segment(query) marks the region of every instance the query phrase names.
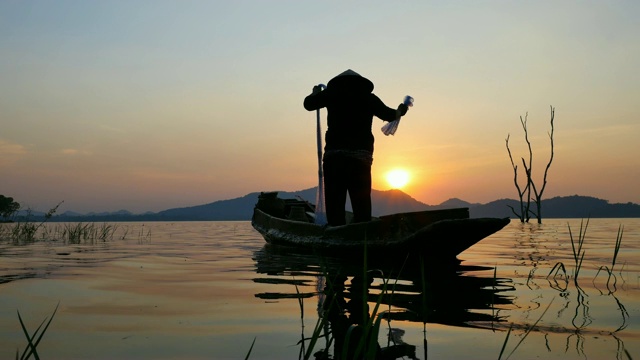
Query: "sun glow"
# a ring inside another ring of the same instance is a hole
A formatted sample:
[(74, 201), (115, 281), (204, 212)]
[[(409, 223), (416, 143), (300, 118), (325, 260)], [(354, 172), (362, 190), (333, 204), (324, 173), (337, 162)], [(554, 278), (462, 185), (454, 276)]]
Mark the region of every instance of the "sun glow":
[(390, 186), (395, 189), (400, 189), (407, 185), (410, 179), (409, 173), (405, 170), (401, 169), (395, 169), (390, 171), (386, 175), (386, 179)]

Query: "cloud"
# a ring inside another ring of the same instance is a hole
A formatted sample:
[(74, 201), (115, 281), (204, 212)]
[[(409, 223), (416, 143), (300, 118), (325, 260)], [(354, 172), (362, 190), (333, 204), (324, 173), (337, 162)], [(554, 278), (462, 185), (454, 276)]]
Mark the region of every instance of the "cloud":
[(102, 130), (103, 130), (115, 133), (125, 133), (126, 131), (124, 129), (107, 125), (103, 124), (102, 124), (98, 127)]
[(66, 149), (62, 149), (60, 152), (64, 155), (75, 156), (86, 155), (91, 155), (91, 152), (85, 150), (73, 149), (70, 148)]
[(12, 164), (21, 158), (29, 152), (26, 147), (20, 144), (13, 143), (2, 139), (0, 139), (0, 167)]

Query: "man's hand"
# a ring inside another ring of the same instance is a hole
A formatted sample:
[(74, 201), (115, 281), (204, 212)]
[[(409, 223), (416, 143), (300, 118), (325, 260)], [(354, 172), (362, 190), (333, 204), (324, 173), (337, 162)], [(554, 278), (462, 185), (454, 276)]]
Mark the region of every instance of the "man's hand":
[(317, 85), (313, 87), (312, 92), (313, 95), (320, 93), (322, 91), (322, 87), (319, 85)]
[(407, 113), (408, 109), (408, 106), (402, 103), (398, 106), (397, 111), (397, 113), (401, 115), (399, 116), (403, 116)]

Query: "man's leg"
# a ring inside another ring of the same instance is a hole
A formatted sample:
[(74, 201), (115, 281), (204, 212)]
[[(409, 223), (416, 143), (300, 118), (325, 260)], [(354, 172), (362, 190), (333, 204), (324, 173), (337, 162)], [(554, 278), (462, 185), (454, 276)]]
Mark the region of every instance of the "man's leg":
[(347, 184), (345, 180), (347, 174), (345, 168), (344, 159), (337, 157), (333, 157), (323, 162), (325, 194), (325, 203), (328, 223), (332, 226), (345, 225), (345, 209), (347, 188)]
[(371, 220), (372, 205), (371, 204), (371, 164), (360, 160), (352, 159), (349, 168), (350, 174), (348, 186), (348, 190), (354, 214), (354, 222), (367, 222)]

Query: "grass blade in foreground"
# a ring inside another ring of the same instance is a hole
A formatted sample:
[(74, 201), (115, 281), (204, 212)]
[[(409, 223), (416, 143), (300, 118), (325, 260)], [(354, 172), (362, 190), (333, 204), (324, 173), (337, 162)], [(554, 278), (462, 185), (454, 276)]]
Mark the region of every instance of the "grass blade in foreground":
[[(543, 312), (533, 325), (530, 326), (527, 330), (524, 335), (509, 354), (505, 359), (509, 359), (526, 338), (529, 334), (541, 320), (548, 310), (553, 302), (555, 298), (553, 298), (547, 306)], [(506, 346), (509, 336), (511, 332), (511, 327), (510, 327), (505, 340), (498, 359), (501, 359), (502, 357), (503, 352)]]
[[(46, 317), (31, 337), (23, 321), (19, 311), (17, 311), (19, 320), (23, 331), (27, 339), (28, 344), (23, 353), (20, 359), (28, 359), (32, 354), (36, 360), (40, 358), (37, 352), (37, 347), (44, 335), (52, 321), (59, 307), (59, 302), (55, 308), (51, 316), (39, 336), (38, 333), (44, 324), (47, 319)], [(34, 344), (33, 340), (37, 335), (38, 337)]]
[(254, 337), (254, 339), (247, 354), (245, 358), (245, 360), (248, 360), (252, 351), (254, 345), (256, 340), (256, 337)]

